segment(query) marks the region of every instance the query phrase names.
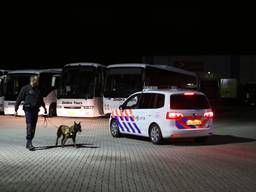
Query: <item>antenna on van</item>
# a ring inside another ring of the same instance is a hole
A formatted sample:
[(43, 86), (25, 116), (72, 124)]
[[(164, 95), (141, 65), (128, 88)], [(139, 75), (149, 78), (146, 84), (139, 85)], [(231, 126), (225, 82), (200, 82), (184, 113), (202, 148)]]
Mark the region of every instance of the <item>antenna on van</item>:
[(143, 92), (149, 90), (158, 90), (158, 86), (144, 86), (143, 90), (141, 91)]

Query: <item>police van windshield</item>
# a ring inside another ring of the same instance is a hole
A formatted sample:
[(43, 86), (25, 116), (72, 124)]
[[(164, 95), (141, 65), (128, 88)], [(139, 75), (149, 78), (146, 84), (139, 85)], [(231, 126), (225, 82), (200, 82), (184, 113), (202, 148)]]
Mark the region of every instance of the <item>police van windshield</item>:
[(108, 69), (107, 74), (105, 87), (104, 94), (105, 97), (117, 97), (124, 98), (128, 97), (131, 93), (142, 90), (143, 84), (143, 69), (138, 67), (128, 68), (130, 67), (121, 67), (119, 68), (114, 68)]
[(94, 67), (68, 67), (64, 69), (62, 81), (61, 85), (58, 90), (58, 97), (61, 98), (91, 98), (94, 96), (95, 84), (95, 78), (96, 68)]
[(203, 95), (196, 94), (192, 95), (178, 94), (173, 94), (175, 95), (171, 95), (170, 99), (170, 103), (171, 109), (206, 109), (210, 108), (209, 103), (206, 97)]

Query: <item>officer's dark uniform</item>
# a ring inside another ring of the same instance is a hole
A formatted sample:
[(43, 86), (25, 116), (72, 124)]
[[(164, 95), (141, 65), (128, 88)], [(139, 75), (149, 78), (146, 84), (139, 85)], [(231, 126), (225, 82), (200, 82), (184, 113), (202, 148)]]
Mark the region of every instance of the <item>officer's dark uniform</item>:
[(39, 108), (42, 106), (43, 106), (45, 110), (45, 104), (43, 100), (43, 98), (38, 88), (34, 87), (33, 87), (30, 85), (25, 85), (21, 90), (16, 101), (15, 106), (15, 112), (17, 112), (19, 106), (22, 100), (23, 102), (24, 100), (23, 109), (25, 113), (27, 128), (27, 133), (26, 137), (27, 141), (27, 146), (25, 147), (30, 148), (32, 145), (32, 141), (34, 137), (35, 133), (36, 125), (37, 124)]

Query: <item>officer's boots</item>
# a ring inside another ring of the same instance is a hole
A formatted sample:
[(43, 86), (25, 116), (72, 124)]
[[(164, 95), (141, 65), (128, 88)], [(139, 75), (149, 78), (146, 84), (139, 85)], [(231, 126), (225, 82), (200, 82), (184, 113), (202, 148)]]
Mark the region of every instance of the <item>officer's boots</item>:
[(31, 140), (27, 140), (26, 147), (26, 148), (30, 150), (34, 150), (36, 148), (32, 145), (32, 141)]

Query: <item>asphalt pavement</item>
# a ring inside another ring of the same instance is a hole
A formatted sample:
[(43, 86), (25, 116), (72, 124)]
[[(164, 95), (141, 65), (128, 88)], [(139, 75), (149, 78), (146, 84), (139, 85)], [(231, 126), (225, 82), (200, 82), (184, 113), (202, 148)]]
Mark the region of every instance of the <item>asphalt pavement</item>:
[[(215, 133), (206, 144), (199, 144), (190, 139), (171, 141), (167, 141), (162, 145), (153, 145), (148, 139), (128, 136), (118, 138), (114, 138), (110, 135), (107, 118), (49, 118), (48, 127), (44, 127), (44, 119), (40, 117), (34, 141), (37, 150), (31, 152), (25, 148), (25, 122), (24, 117), (0, 116), (0, 192), (33, 191), (37, 192), (44, 191), (119, 191), (169, 191), (192, 192), (209, 191), (256, 192), (256, 109), (249, 107), (228, 106), (215, 108)], [(55, 146), (57, 126), (61, 124), (71, 125), (75, 121), (81, 121), (83, 131), (77, 138), (78, 148), (74, 148), (70, 140), (65, 148)]]

